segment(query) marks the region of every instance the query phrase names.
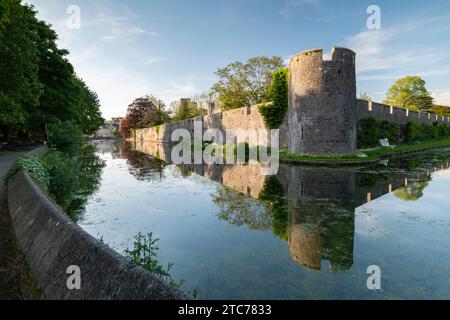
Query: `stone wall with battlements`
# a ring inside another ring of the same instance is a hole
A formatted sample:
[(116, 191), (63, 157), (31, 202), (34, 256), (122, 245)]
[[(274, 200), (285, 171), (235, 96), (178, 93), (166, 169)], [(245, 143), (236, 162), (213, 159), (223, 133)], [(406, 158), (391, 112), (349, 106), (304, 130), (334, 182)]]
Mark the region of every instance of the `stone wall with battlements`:
[(295, 153), (324, 155), (345, 154), (351, 154), (356, 152), (356, 96), (355, 53), (349, 49), (341, 48), (333, 48), (331, 60), (323, 60), (323, 49), (315, 49), (301, 52), (292, 58), (289, 67), (289, 100), (288, 117), (290, 142), (289, 151)]
[[(332, 155), (351, 154), (357, 152), (357, 124), (360, 119), (371, 117), (403, 125), (413, 121), (419, 123), (430, 125), (436, 122), (450, 124), (450, 118), (428, 113), (423, 113), (356, 99), (355, 52), (345, 48), (333, 48), (331, 60), (323, 60), (323, 49), (314, 49), (301, 52), (292, 58), (289, 67), (289, 107), (283, 123), (280, 127), (280, 136), (279, 147), (294, 153), (322, 155)], [(201, 117), (144, 129), (139, 129), (134, 132), (132, 139), (137, 143), (145, 141), (165, 143), (171, 142), (171, 135), (177, 129), (187, 129), (193, 139), (196, 123), (200, 127), (203, 133), (210, 129), (218, 129), (224, 137), (227, 130), (231, 131), (235, 138), (233, 142), (242, 142), (247, 141), (251, 146), (256, 144), (247, 137), (248, 130), (253, 130), (256, 136), (266, 128), (263, 118), (259, 111), (259, 106), (255, 105), (247, 108), (240, 108)], [(255, 142), (260, 146), (265, 143)]]
[[(222, 134), (225, 140), (226, 130), (230, 130), (236, 138), (236, 142), (241, 142), (248, 141), (250, 145), (254, 145), (247, 138), (246, 134), (248, 130), (255, 130), (257, 137), (261, 130), (268, 130), (265, 124), (262, 116), (259, 111), (259, 105), (253, 105), (255, 106), (234, 109), (197, 118), (184, 120), (179, 122), (162, 125), (150, 128), (139, 129), (134, 132), (132, 139), (136, 139), (136, 142), (145, 141), (165, 143), (170, 143), (172, 133), (177, 129), (185, 129), (189, 131), (192, 138), (194, 138), (195, 122), (200, 123), (203, 133), (210, 129), (218, 129)], [(280, 147), (287, 147), (287, 125), (284, 123), (280, 129)]]
[(422, 124), (431, 125), (436, 122), (439, 123), (444, 123), (450, 125), (450, 117), (446, 116), (439, 116), (433, 113), (419, 112), (396, 107), (384, 104), (363, 100), (357, 99), (357, 105), (356, 112), (358, 120), (371, 117), (381, 120), (385, 120), (396, 124), (403, 125), (413, 121)]

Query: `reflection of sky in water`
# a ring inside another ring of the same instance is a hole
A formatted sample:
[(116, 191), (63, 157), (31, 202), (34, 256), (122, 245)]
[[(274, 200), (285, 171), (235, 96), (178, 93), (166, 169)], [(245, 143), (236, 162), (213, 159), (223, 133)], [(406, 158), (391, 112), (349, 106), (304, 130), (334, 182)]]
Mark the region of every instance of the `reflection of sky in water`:
[[(404, 201), (389, 193), (356, 209), (353, 255), (353, 264), (348, 270), (341, 272), (329, 272), (329, 262), (322, 259), (320, 272), (303, 267), (292, 259), (287, 242), (275, 236), (271, 230), (254, 230), (246, 225), (236, 226), (217, 218), (221, 208), (212, 200), (220, 184), (194, 174), (184, 178), (177, 166), (166, 166), (162, 172), (163, 179), (155, 172), (146, 174), (145, 179), (139, 180), (131, 174), (126, 159), (115, 159), (108, 152), (101, 155), (106, 161), (100, 189), (89, 201), (86, 212), (80, 223), (89, 233), (104, 240), (119, 252), (132, 245), (133, 237), (139, 232), (147, 233), (152, 232), (159, 240), (161, 262), (174, 262), (174, 278), (187, 280), (186, 288), (199, 287), (201, 298), (317, 299), (353, 298), (360, 299), (383, 298), (450, 298), (450, 222), (449, 207), (450, 169), (433, 173), (433, 178), (423, 192), (423, 196), (416, 201)], [(367, 267), (374, 264), (382, 267), (382, 292), (373, 292), (366, 289)], [(320, 220), (322, 233), (334, 227), (329, 222)], [(332, 238), (329, 245), (338, 252), (342, 243)], [(252, 208), (264, 209), (252, 201)], [(301, 215), (303, 204), (296, 204)], [(307, 211), (315, 208), (310, 203)]]

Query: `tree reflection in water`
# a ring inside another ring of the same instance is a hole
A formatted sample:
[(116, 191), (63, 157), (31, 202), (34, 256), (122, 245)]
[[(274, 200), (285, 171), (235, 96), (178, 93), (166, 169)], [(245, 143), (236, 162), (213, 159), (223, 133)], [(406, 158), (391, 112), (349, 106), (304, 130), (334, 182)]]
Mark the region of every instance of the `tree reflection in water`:
[(213, 201), (220, 209), (218, 214), (218, 218), (231, 224), (238, 226), (247, 226), (251, 229), (256, 230), (269, 230), (272, 224), (272, 220), (266, 206), (263, 205), (256, 200), (252, 198), (221, 185), (217, 189), (216, 193), (212, 194)]
[(87, 143), (79, 152), (76, 158), (78, 162), (78, 166), (79, 172), (77, 172), (76, 181), (73, 185), (75, 189), (65, 196), (70, 201), (66, 209), (66, 211), (70, 218), (76, 222), (80, 219), (85, 210), (86, 204), (90, 196), (94, 194), (99, 188), (101, 180), (102, 171), (105, 166), (105, 162), (96, 155), (96, 147)]
[(160, 179), (164, 178), (164, 168), (168, 165), (163, 161), (158, 159), (147, 155), (141, 152), (132, 149), (131, 145), (125, 142), (121, 146), (121, 152), (123, 157), (127, 159), (129, 171), (136, 179), (142, 181), (146, 181), (154, 179)]
[(272, 219), (272, 223), (273, 233), (281, 239), (288, 241), (288, 213), (287, 202), (283, 187), (275, 176), (269, 176), (265, 182), (264, 187), (259, 196), (259, 200), (267, 205), (269, 209)]
[(413, 182), (401, 188), (397, 189), (394, 193), (396, 197), (405, 201), (416, 201), (420, 199), (423, 195), (423, 191), (428, 185), (431, 179), (430, 177), (427, 181), (423, 181)]

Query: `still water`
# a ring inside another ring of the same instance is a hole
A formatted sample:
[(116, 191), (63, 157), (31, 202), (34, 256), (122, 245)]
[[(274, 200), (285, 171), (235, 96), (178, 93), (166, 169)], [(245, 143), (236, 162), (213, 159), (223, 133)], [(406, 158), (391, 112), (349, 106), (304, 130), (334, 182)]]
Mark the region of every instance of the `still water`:
[[(172, 274), (176, 280), (186, 280), (183, 290), (200, 289), (200, 299), (450, 299), (450, 148), (388, 161), (375, 166), (358, 168), (334, 168), (282, 165), (276, 177), (261, 176), (259, 165), (211, 166), (176, 166), (170, 163), (170, 150), (165, 146), (147, 143), (132, 147), (110, 142), (96, 142), (97, 155), (105, 161), (98, 190), (90, 197), (78, 222), (86, 231), (105, 242), (120, 253), (133, 246), (134, 235), (152, 233), (159, 241), (159, 257), (162, 264), (173, 263)], [(381, 290), (372, 291), (367, 288), (367, 268), (373, 264), (381, 269)]]

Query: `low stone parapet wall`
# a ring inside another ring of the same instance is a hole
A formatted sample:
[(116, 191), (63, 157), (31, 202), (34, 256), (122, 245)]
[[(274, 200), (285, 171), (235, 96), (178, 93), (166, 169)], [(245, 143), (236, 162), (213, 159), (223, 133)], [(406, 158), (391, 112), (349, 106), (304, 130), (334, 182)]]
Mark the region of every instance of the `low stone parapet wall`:
[[(27, 262), (33, 278), (48, 299), (99, 300), (126, 300), (131, 299), (146, 300), (188, 299), (185, 294), (140, 267), (134, 265), (121, 255), (91, 236), (69, 218), (57, 205), (53, 203), (40, 187), (25, 172), (20, 172), (8, 182), (8, 203), (13, 225), (18, 242)], [(80, 289), (69, 289), (68, 282), (70, 283), (73, 270), (71, 266), (79, 267), (80, 275)]]

